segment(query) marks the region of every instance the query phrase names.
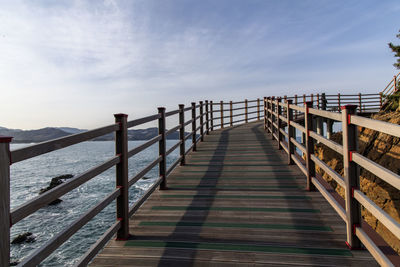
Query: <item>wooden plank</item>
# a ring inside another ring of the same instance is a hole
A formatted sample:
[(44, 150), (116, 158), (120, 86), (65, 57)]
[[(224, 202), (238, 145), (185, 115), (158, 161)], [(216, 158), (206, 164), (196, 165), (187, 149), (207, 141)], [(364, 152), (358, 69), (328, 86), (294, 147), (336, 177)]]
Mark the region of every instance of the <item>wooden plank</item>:
[(167, 131), (166, 131), (165, 135), (168, 136), (170, 134), (175, 132), (181, 128), (181, 127), (182, 126), (178, 125), (174, 127)]
[(10, 261), (10, 200), (10, 161), (11, 163), (10, 154), (10, 143), (12, 139), (11, 137), (6, 137), (0, 136), (0, 236), (1, 234), (0, 243), (0, 266), (8, 266)]
[(85, 172), (50, 190), (46, 192), (41, 195), (34, 198), (11, 211), (11, 223), (14, 224), (41, 208), (47, 205), (51, 202), (74, 189), (93, 178), (101, 173), (117, 164), (120, 160), (119, 156), (115, 156), (110, 159), (104, 163), (97, 166)]
[(305, 108), (301, 106), (295, 105), (291, 105), (290, 108), (296, 110), (300, 112), (304, 112), (303, 113), (305, 112)]
[(98, 252), (104, 248), (104, 247), (116, 233), (120, 227), (121, 223), (120, 221), (117, 221), (108, 229), (107, 230), (89, 249), (78, 261), (74, 266), (79, 267), (84, 267), (88, 265), (91, 260), (95, 257)]
[(306, 131), (305, 127), (304, 127), (297, 123), (293, 121), (291, 122), (291, 126), (292, 126), (294, 127), (303, 133), (307, 132)]
[(400, 175), (397, 174), (389, 170), (378, 164), (367, 158), (356, 152), (352, 152), (352, 160), (364, 168), (377, 176), (399, 190), (400, 190)]
[(290, 139), (293, 144), (295, 144), (296, 148), (298, 148), (301, 152), (306, 153), (306, 148), (295, 139), (296, 138), (291, 137), (291, 139)]
[(386, 228), (390, 230), (393, 235), (400, 239), (400, 223), (399, 223), (377, 205), (364, 194), (359, 190), (355, 189), (354, 192), (354, 198), (363, 206), (377, 218)]
[(159, 135), (151, 139), (143, 144), (139, 145), (139, 146), (134, 148), (129, 151), (128, 152), (128, 158), (131, 157), (136, 154), (140, 152), (154, 144), (160, 141), (162, 137), (163, 136)]
[(139, 200), (137, 200), (134, 204), (129, 210), (129, 216), (132, 216), (141, 206), (149, 197), (161, 183), (162, 181), (162, 177), (161, 177), (141, 196)]
[(73, 223), (47, 241), (46, 243), (23, 260), (19, 265), (24, 266), (36, 266), (47, 257), (67, 240), (80, 229), (95, 216), (99, 213), (120, 195), (121, 191), (120, 188), (117, 188), (105, 198), (84, 214), (73, 222)]
[(55, 139), (37, 144), (30, 146), (18, 149), (11, 151), (11, 155), (12, 163), (14, 163), (34, 157), (47, 153), (70, 146), (79, 143), (90, 140), (97, 137), (102, 136), (106, 134), (111, 133), (119, 129), (119, 124), (113, 124), (108, 126), (103, 127), (89, 131)]
[(380, 132), (388, 134), (393, 136), (400, 137), (400, 125), (395, 124), (377, 120), (367, 118), (359, 116), (353, 115), (350, 118), (350, 123), (354, 124), (358, 126), (364, 127)]
[(182, 157), (181, 155), (179, 158), (178, 156), (178, 160), (177, 158), (172, 165), (167, 169), (166, 174), (168, 176), (180, 162)]
[(182, 141), (180, 141), (178, 142), (170, 148), (167, 150), (166, 154), (167, 156), (171, 153), (178, 147), (182, 144)]
[(159, 156), (151, 163), (144, 168), (138, 173), (133, 177), (129, 179), (128, 184), (129, 188), (130, 187), (140, 179), (147, 173), (152, 169), (159, 163), (162, 161), (162, 156)]
[(324, 162), (314, 155), (311, 155), (311, 159), (323, 170), (331, 177), (341, 186), (345, 189), (345, 185), (344, 178), (341, 176), (334, 170), (328, 165)]
[[(340, 113), (332, 112), (324, 110), (311, 108), (310, 107), (309, 112), (312, 114), (325, 118), (331, 119), (336, 121), (340, 121), (342, 120), (341, 115)], [(354, 103), (353, 101), (352, 103)]]
[(151, 121), (156, 120), (160, 118), (160, 114), (154, 114), (156, 115), (152, 115), (145, 117), (141, 118), (130, 121), (128, 121), (127, 126), (129, 128), (143, 124)]
[(325, 198), (335, 210), (339, 215), (345, 222), (347, 221), (346, 212), (340, 205), (331, 195), (318, 181), (314, 176), (312, 179), (312, 182), (318, 190)]
[(360, 227), (356, 227), (355, 229), (356, 233), (357, 236), (360, 240), (365, 246), (371, 254), (381, 266), (390, 267), (395, 267), (392, 263), (380, 249), (374, 243), (369, 237)]
[(342, 155), (343, 155), (343, 146), (337, 143), (322, 136), (312, 131), (310, 131), (310, 136), (316, 140), (322, 143), (338, 153)]

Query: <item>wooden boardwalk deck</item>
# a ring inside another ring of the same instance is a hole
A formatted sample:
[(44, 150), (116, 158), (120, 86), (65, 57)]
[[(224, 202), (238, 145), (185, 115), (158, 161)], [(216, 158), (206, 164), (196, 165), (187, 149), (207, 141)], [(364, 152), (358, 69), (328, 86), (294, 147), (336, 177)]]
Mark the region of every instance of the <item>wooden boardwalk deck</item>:
[(270, 135), (265, 134), (261, 123), (250, 123), (244, 125), (212, 131), (198, 147), (198, 151), (190, 153), (187, 159), (187, 165), (176, 168), (168, 178), (168, 190), (156, 191), (144, 204), (131, 219), (130, 226), (131, 239), (127, 241), (118, 241), (112, 240), (94, 260), (91, 266), (266, 266), (378, 266), (367, 250), (357, 251), (349, 251), (345, 244), (346, 235), (343, 221), (318, 192), (305, 192), (305, 177), (295, 165), (288, 167), (285, 153), (276, 149), (276, 143), (272, 141)]

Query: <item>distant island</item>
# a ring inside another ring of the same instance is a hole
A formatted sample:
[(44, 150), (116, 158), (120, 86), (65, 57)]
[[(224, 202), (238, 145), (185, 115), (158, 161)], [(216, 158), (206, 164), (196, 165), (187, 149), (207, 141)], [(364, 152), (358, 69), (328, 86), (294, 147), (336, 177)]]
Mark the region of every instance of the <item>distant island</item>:
[[(75, 134), (87, 131), (87, 130), (80, 129), (67, 127), (48, 127), (40, 129), (35, 130), (31, 130), (9, 129), (4, 127), (0, 127), (0, 135), (13, 137), (13, 143), (35, 143), (42, 142), (57, 138), (63, 137), (68, 135)], [(128, 130), (128, 140), (132, 141), (135, 140), (148, 140), (158, 135), (158, 127), (152, 127), (152, 128), (132, 130)], [(93, 141), (110, 141), (114, 140), (114, 134), (108, 134), (103, 136), (93, 139)], [(179, 132), (174, 132), (167, 136), (167, 139), (179, 139)]]

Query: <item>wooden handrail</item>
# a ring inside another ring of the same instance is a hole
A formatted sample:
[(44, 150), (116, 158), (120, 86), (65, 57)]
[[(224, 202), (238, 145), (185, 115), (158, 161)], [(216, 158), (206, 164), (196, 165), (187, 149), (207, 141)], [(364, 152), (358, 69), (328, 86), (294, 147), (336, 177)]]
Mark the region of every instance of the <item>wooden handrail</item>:
[[(311, 189), (311, 184), (322, 194), (346, 223), (347, 227), (347, 242), (350, 248), (360, 247), (362, 242), (367, 247), (378, 262), (387, 262), (389, 258), (372, 242), (373, 238), (368, 236), (361, 228), (361, 220), (360, 206), (362, 205), (376, 216), (392, 233), (400, 238), (400, 224), (363, 194), (358, 189), (359, 166), (373, 173), (386, 182), (400, 190), (400, 175), (395, 173), (355, 152), (357, 145), (357, 127), (364, 127), (400, 138), (400, 125), (390, 123), (362, 117), (355, 114), (356, 105), (347, 105), (342, 107), (341, 114), (335, 112), (312, 108), (313, 102), (308, 102), (305, 108), (298, 105), (293, 105), (290, 101), (298, 97), (288, 97), (285, 105), (274, 104), (273, 97), (265, 98), (264, 119), (264, 129), (271, 133), (272, 139), (277, 140), (288, 155), (288, 164), (295, 163), (307, 177), (307, 188)], [(342, 155), (344, 163), (344, 178), (314, 154), (313, 140), (320, 142)], [(337, 183), (345, 189), (346, 195), (346, 210), (339, 204), (316, 178), (315, 167), (318, 166), (334, 179)], [(313, 120), (327, 121), (334, 120), (342, 123), (343, 135), (343, 145), (338, 144), (326, 138), (316, 131), (312, 125)], [(307, 141), (305, 147), (296, 140), (294, 135), (290, 133), (291, 129), (296, 129), (306, 134)], [(303, 111), (305, 115), (305, 128), (295, 121), (294, 111)], [(305, 156), (305, 163), (296, 151), (290, 152), (291, 146), (299, 148)], [(274, 111), (278, 106), (286, 109), (286, 122), (284, 116), (280, 116), (280, 110)], [(363, 94), (358, 94), (354, 104), (363, 103)], [(280, 133), (286, 136), (287, 142), (279, 138)], [(339, 97), (337, 105), (344, 99)], [(285, 125), (280, 124), (280, 120), (285, 121)], [(289, 125), (287, 133), (284, 127)], [(319, 108), (326, 107), (320, 103)], [(357, 109), (364, 112), (364, 108)]]

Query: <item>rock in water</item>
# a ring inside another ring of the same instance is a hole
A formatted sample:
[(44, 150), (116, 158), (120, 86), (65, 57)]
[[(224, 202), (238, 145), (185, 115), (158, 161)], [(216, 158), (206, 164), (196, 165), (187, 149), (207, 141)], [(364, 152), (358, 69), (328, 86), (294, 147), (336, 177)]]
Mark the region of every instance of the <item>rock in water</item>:
[[(67, 175), (63, 175), (52, 178), (48, 187), (44, 188), (41, 189), (39, 193), (40, 194), (42, 194), (54, 188), (63, 183), (64, 183), (63, 179), (68, 179), (73, 178), (73, 175), (71, 174), (65, 174)], [(50, 205), (54, 205), (58, 204), (63, 201), (61, 199), (57, 199), (48, 204)]]
[(31, 232), (27, 232), (22, 234), (21, 234), (17, 236), (17, 237), (12, 240), (11, 244), (19, 244), (24, 242), (29, 243), (31, 243), (35, 241), (35, 238)]

